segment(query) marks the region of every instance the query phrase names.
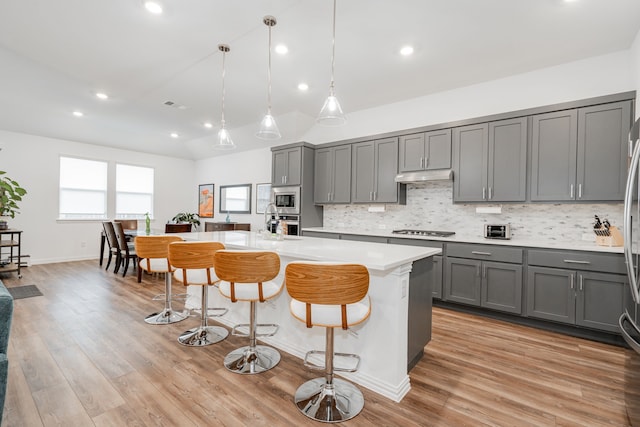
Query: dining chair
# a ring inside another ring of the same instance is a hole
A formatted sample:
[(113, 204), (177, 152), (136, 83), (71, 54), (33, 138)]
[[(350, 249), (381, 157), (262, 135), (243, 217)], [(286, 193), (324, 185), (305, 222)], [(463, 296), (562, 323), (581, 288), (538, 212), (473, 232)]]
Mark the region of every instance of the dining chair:
[(138, 220), (136, 219), (118, 219), (113, 221), (121, 223), (124, 230), (138, 230)]
[(122, 223), (117, 221), (113, 223), (113, 227), (116, 237), (118, 248), (118, 254), (114, 271), (116, 274), (124, 261), (124, 266), (123, 277), (125, 276), (128, 269), (130, 259), (134, 259), (134, 270), (135, 268), (135, 260), (137, 260), (137, 255), (133, 243), (130, 243), (127, 235), (125, 234)]
[(102, 222), (104, 233), (109, 249), (109, 256), (105, 270), (108, 270), (114, 254), (116, 257), (116, 265), (114, 271), (115, 273), (119, 265), (119, 247), (116, 235), (114, 229), (113, 223), (109, 221), (104, 221)]
[(178, 233), (191, 232), (192, 230), (192, 224), (190, 223), (180, 223), (178, 224), (169, 223), (165, 224), (165, 233)]

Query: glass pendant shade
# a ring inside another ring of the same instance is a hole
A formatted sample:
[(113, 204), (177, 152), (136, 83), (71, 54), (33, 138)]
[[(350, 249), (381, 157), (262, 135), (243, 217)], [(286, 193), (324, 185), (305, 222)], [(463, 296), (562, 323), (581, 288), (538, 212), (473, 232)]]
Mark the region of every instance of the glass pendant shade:
[(332, 91), (327, 98), (317, 118), (317, 123), (321, 125), (330, 126), (340, 126), (346, 124), (346, 116), (345, 116), (338, 100)]
[(224, 105), (225, 95), (225, 65), (226, 53), (230, 51), (229, 45), (220, 44), (218, 47), (222, 53), (223, 57), (222, 62), (222, 98), (221, 109), (222, 113), (221, 122), (221, 127), (218, 133), (216, 142), (213, 146), (214, 149), (219, 150), (224, 150), (235, 149), (235, 145), (228, 131), (225, 127), (224, 111), (225, 103)]
[(256, 134), (257, 137), (263, 139), (277, 139), (281, 138), (281, 135), (275, 120), (271, 114), (267, 113), (262, 120), (260, 126), (259, 130)]
[(267, 103), (267, 113), (262, 120), (258, 132), (256, 133), (256, 137), (261, 139), (268, 140), (280, 139), (281, 135), (274, 118), (271, 113), (271, 28), (276, 25), (277, 22), (274, 16), (265, 16), (263, 19), (263, 23), (269, 28), (268, 49), (268, 80)]

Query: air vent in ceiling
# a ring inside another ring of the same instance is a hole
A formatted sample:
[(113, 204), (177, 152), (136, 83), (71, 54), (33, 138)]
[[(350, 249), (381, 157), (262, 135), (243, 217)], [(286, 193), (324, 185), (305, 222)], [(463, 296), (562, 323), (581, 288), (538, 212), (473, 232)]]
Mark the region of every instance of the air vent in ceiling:
[(185, 106), (169, 100), (164, 102), (164, 105), (174, 108), (182, 110), (189, 108)]

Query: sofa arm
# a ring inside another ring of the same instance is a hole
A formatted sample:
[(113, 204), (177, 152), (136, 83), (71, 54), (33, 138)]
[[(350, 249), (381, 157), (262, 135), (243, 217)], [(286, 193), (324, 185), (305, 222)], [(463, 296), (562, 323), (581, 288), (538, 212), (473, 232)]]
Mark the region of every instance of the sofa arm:
[(11, 325), (13, 309), (13, 298), (1, 281), (0, 282), (0, 354), (6, 354), (7, 352), (9, 336)]

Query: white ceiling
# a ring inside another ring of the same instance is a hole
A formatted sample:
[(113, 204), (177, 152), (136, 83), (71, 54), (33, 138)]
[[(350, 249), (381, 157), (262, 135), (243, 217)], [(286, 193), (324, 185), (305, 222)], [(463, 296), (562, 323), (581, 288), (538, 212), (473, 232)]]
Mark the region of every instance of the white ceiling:
[[(216, 45), (226, 43), (232, 47), (226, 58), (225, 119), (239, 150), (298, 141), (312, 125), (328, 92), (331, 57), (332, 0), (162, 0), (166, 12), (159, 16), (149, 14), (138, 0), (0, 0), (0, 129), (192, 159), (217, 155), (210, 147), (220, 122), (222, 57)], [(337, 0), (335, 90), (346, 113), (588, 57), (629, 49), (640, 28), (640, 0), (580, 0), (570, 3), (560, 0)], [(284, 139), (268, 143), (252, 136), (266, 110), (268, 28), (261, 22), (265, 15), (274, 15), (279, 23), (272, 29), (273, 44), (284, 43), (290, 48), (287, 56), (272, 54), (273, 110)], [(406, 43), (415, 46), (414, 56), (401, 57), (397, 50)], [(99, 90), (110, 94), (110, 99), (102, 102), (94, 96)], [(303, 80), (311, 88), (305, 93), (299, 92), (296, 85)], [(162, 105), (167, 100), (188, 107), (183, 110)], [(70, 113), (80, 109), (86, 116), (77, 119)], [(202, 127), (205, 121), (213, 122), (213, 130)], [(181, 134), (177, 140), (170, 137), (171, 131)]]

